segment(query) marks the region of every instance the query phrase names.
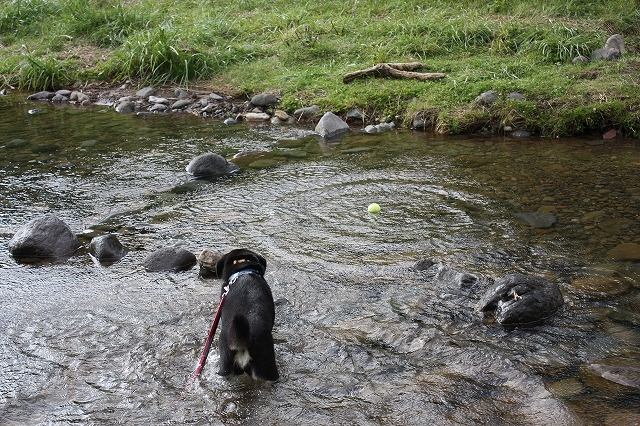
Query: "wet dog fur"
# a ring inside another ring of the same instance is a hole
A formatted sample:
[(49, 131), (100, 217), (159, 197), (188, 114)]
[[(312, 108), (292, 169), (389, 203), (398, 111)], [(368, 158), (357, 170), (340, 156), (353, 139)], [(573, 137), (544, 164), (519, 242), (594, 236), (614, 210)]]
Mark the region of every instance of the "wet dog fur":
[(216, 265), (216, 272), (223, 281), (221, 294), (223, 294), (230, 278), (240, 271), (248, 271), (239, 274), (231, 285), (223, 305), (220, 320), (220, 333), (219, 340), (220, 366), (218, 374), (222, 376), (248, 374), (255, 379), (278, 380), (279, 376), (276, 364), (272, 330), (275, 318), (275, 307), (270, 287), (264, 278), (266, 267), (266, 259), (255, 252), (245, 249), (235, 249), (222, 256)]

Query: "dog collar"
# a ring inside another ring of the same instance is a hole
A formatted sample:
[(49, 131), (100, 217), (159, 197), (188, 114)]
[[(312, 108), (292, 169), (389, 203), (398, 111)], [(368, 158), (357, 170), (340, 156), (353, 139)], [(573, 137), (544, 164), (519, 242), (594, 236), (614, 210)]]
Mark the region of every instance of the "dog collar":
[(241, 276), (249, 274), (254, 274), (259, 275), (259, 274), (256, 270), (250, 269), (245, 269), (240, 271), (239, 271), (231, 275), (228, 280), (228, 284), (229, 286), (235, 283), (236, 280)]

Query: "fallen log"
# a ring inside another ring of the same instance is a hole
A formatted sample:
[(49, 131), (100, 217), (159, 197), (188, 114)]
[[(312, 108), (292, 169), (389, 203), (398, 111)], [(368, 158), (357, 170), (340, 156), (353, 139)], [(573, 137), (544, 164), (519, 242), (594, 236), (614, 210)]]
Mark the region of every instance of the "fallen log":
[(380, 63), (370, 68), (349, 73), (343, 76), (343, 83), (348, 83), (357, 78), (364, 76), (372, 75), (378, 77), (388, 77), (408, 79), (416, 79), (424, 81), (444, 78), (447, 75), (443, 73), (425, 73), (413, 72), (412, 70), (418, 69), (424, 67), (424, 65), (420, 63), (415, 62), (411, 63)]

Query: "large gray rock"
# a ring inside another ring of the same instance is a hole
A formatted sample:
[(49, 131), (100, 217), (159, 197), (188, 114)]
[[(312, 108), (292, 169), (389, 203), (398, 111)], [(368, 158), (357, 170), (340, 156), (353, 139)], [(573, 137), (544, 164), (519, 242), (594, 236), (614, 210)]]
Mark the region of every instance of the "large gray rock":
[(22, 226), (8, 243), (8, 248), (13, 257), (19, 262), (28, 263), (68, 258), (74, 254), (81, 245), (77, 237), (65, 223), (53, 215), (49, 214), (33, 220)]
[(618, 50), (620, 53), (624, 53), (626, 49), (625, 50), (625, 45), (623, 36), (620, 34), (615, 34), (610, 37), (609, 38), (605, 44), (604, 49), (611, 48)]
[(164, 247), (152, 253), (143, 261), (143, 265), (147, 271), (155, 272), (162, 271), (185, 271), (190, 269), (197, 264), (196, 256), (187, 250), (179, 247)]
[(236, 164), (228, 162), (224, 157), (214, 153), (205, 153), (191, 160), (185, 170), (196, 179), (200, 179), (217, 178), (222, 177), (237, 171), (240, 169)]
[(90, 254), (100, 261), (114, 262), (119, 260), (126, 255), (126, 250), (115, 235), (111, 234), (107, 234), (92, 238), (89, 246)]
[(316, 126), (315, 131), (319, 134), (324, 138), (328, 139), (335, 138), (342, 136), (349, 132), (349, 125), (339, 117), (331, 112), (325, 113)]
[(514, 274), (497, 281), (484, 295), (478, 306), (481, 312), (493, 312), (494, 317), (500, 324), (511, 325), (536, 323), (553, 315), (564, 303), (563, 297), (557, 284), (551, 282), (543, 278)]

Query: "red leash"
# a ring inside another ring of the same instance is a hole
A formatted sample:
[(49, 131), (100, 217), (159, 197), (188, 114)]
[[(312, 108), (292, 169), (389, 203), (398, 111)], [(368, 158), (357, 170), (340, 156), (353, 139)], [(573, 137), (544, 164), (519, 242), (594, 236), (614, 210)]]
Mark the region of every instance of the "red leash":
[(215, 333), (221, 314), (223, 304), (229, 290), (229, 285), (227, 285), (221, 298), (220, 303), (217, 309), (215, 317), (211, 327), (202, 353), (198, 365), (185, 389), (182, 393), (179, 400), (175, 403), (172, 411), (175, 411), (177, 405), (189, 391), (205, 365)]

